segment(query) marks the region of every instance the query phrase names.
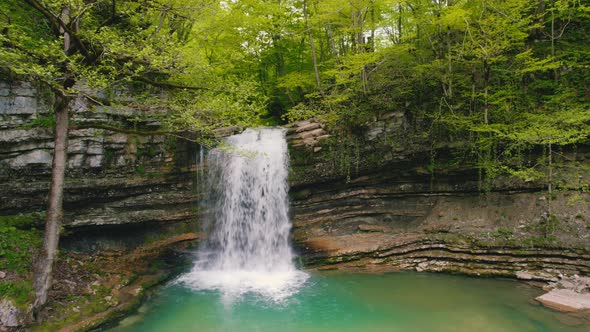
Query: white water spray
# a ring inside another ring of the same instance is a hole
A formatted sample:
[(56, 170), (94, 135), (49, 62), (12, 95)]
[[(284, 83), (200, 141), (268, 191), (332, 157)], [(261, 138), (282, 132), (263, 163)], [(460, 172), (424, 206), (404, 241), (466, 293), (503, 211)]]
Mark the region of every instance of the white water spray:
[(264, 129), (248, 129), (241, 134), (229, 137), (226, 141), (228, 145), (211, 151), (208, 157), (209, 179), (212, 192), (209, 209), (212, 216), (212, 227), (207, 243), (201, 250), (199, 260), (191, 272), (181, 277), (180, 281), (195, 289), (219, 289), (227, 298), (234, 298), (246, 293), (255, 293), (274, 301), (280, 302), (296, 292), (307, 279), (307, 274), (297, 270), (293, 264), (293, 255), (288, 239), (291, 226), (288, 216), (288, 153), (284, 130), (280, 129), (262, 128)]

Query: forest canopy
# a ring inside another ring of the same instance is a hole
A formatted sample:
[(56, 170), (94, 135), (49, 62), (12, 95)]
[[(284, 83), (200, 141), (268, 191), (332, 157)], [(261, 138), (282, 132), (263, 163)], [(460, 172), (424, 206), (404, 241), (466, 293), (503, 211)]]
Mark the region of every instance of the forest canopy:
[[(28, 76), (64, 91), (75, 89), (74, 81), (102, 88), (133, 82), (145, 88), (143, 103), (161, 105), (170, 110), (163, 121), (172, 129), (208, 129), (232, 125), (269, 125), (314, 118), (340, 128), (357, 128), (383, 113), (403, 110), (433, 140), (464, 139), (486, 150), (497, 143), (519, 146), (530, 144), (570, 144), (587, 140), (590, 115), (590, 5), (580, 0), (258, 0), (225, 1), (211, 0), (98, 0), (7, 0), (0, 3), (0, 67), (14, 75)], [(56, 28), (71, 32), (74, 48), (64, 51), (61, 39), (49, 37)], [(164, 100), (149, 87), (171, 88)], [(67, 6), (67, 26), (60, 26), (51, 16), (62, 17)], [(34, 9), (40, 7), (47, 8), (48, 14)]]

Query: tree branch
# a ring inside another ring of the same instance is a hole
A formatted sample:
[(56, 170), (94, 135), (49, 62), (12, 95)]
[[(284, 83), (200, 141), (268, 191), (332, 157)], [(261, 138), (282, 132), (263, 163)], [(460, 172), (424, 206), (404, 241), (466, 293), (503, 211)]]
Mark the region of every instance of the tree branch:
[(92, 58), (90, 53), (78, 35), (62, 20), (50, 10), (44, 6), (36, 0), (23, 0), (28, 4), (39, 12), (49, 20), (57, 36), (61, 35), (59, 31), (62, 29), (68, 33), (78, 46), (79, 51), (89, 60)]
[(157, 82), (141, 76), (133, 76), (132, 79), (143, 82), (156, 87), (167, 88), (179, 89), (194, 90), (212, 90), (206, 87), (186, 86), (178, 84), (167, 82)]

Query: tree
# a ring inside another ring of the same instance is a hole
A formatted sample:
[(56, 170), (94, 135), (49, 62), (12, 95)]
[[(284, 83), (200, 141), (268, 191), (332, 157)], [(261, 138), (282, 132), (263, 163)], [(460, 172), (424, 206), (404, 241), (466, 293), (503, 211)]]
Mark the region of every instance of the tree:
[[(225, 89), (222, 82), (217, 85), (197, 86), (190, 84), (197, 76), (180, 75), (183, 71), (196, 73), (203, 63), (186, 56), (194, 23), (200, 14), (209, 14), (206, 10), (212, 3), (207, 0), (170, 0), (148, 1), (120, 0), (100, 0), (91, 2), (80, 0), (7, 0), (0, 3), (0, 69), (14, 77), (40, 82), (50, 89), (54, 97), (53, 109), (56, 117), (54, 150), (43, 250), (36, 265), (34, 283), (36, 297), (33, 308), (35, 313), (46, 303), (48, 291), (52, 282), (52, 270), (57, 255), (60, 231), (63, 220), (63, 206), (64, 184), (67, 156), (67, 140), (69, 125), (69, 113), (73, 99), (81, 97), (96, 102), (95, 98), (89, 94), (88, 88), (101, 89), (123, 82), (137, 82), (153, 87), (179, 91), (170, 98), (174, 101), (191, 99), (195, 102), (196, 96), (218, 101), (218, 108), (212, 107), (213, 111), (225, 112), (225, 122), (215, 121), (215, 125), (223, 125), (242, 117), (251, 122), (251, 117), (238, 115), (233, 109), (231, 114), (223, 109), (232, 101), (234, 107), (247, 104), (254, 113), (258, 112), (262, 106), (250, 100), (236, 99), (234, 93), (240, 90), (243, 84), (230, 82), (236, 91)], [(239, 98), (247, 99), (255, 93), (250, 88), (249, 93)], [(204, 119), (202, 125), (212, 123), (211, 119)]]

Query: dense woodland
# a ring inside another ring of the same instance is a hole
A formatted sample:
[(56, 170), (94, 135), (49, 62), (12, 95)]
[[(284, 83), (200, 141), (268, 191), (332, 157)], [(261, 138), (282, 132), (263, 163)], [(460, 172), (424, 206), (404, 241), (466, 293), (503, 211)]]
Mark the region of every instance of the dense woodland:
[[(0, 5), (0, 70), (3, 79), (37, 81), (53, 93), (55, 116), (39, 123), (56, 127), (54, 172), (47, 219), (53, 228), (46, 237), (45, 275), (50, 274), (56, 250), (62, 211), (63, 183), (67, 145), (68, 109), (72, 98), (86, 98), (97, 104), (115, 105), (121, 101), (96, 92), (132, 87), (135, 106), (166, 109), (161, 119), (167, 130), (191, 130), (205, 132), (224, 126), (278, 125), (293, 121), (315, 118), (347, 136), (362, 132), (369, 121), (388, 111), (403, 111), (415, 124), (418, 134), (431, 142), (463, 141), (470, 159), (488, 176), (506, 172), (527, 179), (547, 178), (551, 191), (551, 175), (538, 165), (551, 165), (556, 147), (589, 143), (590, 122), (590, 3), (576, 0), (194, 0), (3, 0)], [(37, 279), (37, 306), (44, 304), (50, 281)], [(544, 159), (527, 163), (522, 152), (533, 149), (543, 151)]]
[[(0, 67), (12, 76), (26, 76), (44, 82), (58, 94), (71, 95), (79, 93), (81, 85), (104, 89), (132, 83), (139, 88), (139, 103), (162, 106), (169, 110), (163, 119), (170, 128), (203, 130), (232, 125), (280, 124), (300, 119), (319, 118), (336, 127), (360, 130), (367, 121), (382, 113), (394, 110), (407, 112), (432, 140), (463, 140), (473, 145), (483, 164), (499, 145), (516, 151), (530, 145), (572, 144), (587, 140), (590, 96), (590, 51), (587, 45), (590, 31), (590, 6), (583, 1), (499, 1), (363, 0), (339, 1), (326, 0), (224, 1), (193, 0), (179, 1), (21, 1), (9, 0), (0, 5), (2, 49)], [(173, 89), (168, 98), (153, 95), (150, 86)]]

